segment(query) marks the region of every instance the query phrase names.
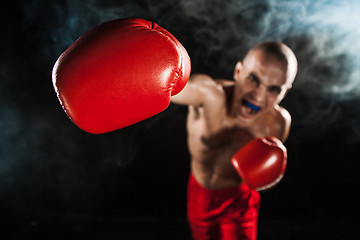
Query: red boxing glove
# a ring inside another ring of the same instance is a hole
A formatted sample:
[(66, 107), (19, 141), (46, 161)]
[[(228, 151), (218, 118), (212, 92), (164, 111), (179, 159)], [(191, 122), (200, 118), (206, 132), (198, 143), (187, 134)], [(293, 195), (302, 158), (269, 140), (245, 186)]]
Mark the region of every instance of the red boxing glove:
[(91, 133), (104, 133), (122, 128), (150, 117), (166, 109), (170, 103), (170, 97), (181, 91), (188, 81), (190, 74), (190, 59), (185, 49), (174, 36), (153, 22), (134, 18), (129, 19), (120, 19), (104, 23), (87, 32), (76, 41), (62, 54), (54, 65), (52, 78), (54, 87), (63, 108), (70, 118), (79, 128)]
[(271, 187), (280, 181), (284, 174), (287, 163), (287, 150), (280, 140), (274, 137), (269, 137), (265, 138), (260, 138), (253, 140), (236, 153), (232, 159), (232, 163), (236, 170), (240, 176), (250, 188), (258, 190), (263, 190)]

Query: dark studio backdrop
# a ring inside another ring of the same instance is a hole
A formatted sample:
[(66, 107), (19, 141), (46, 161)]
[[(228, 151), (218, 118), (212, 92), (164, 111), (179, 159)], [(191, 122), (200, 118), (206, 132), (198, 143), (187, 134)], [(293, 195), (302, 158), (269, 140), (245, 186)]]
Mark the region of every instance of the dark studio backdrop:
[(189, 168), (189, 156), (186, 144), (185, 120), (187, 111), (186, 107), (171, 105), (163, 112), (138, 124), (108, 134), (94, 135), (83, 132), (70, 121), (62, 110), (52, 86), (51, 71), (57, 57), (83, 33), (103, 22), (117, 18), (136, 17), (154, 21), (172, 33), (186, 48), (192, 60), (192, 73), (206, 73), (216, 78), (231, 78), (236, 61), (242, 58), (250, 47), (262, 40), (277, 40), (285, 42), (294, 50), (299, 62), (299, 71), (292, 90), (281, 104), (293, 115), (292, 129), (286, 145), (289, 157), (286, 174), (278, 186), (261, 194), (262, 198), (259, 225), (259, 239), (356, 239), (360, 236), (358, 210), (359, 189), (360, 105), (360, 32), (359, 1), (286, 1), (276, 0), (248, 1), (242, 0), (116, 1), (85, 0), (29, 1), (2, 2), (1, 10), (0, 53), (0, 230), (0, 239), (191, 239), (185, 215), (186, 205), (186, 187)]

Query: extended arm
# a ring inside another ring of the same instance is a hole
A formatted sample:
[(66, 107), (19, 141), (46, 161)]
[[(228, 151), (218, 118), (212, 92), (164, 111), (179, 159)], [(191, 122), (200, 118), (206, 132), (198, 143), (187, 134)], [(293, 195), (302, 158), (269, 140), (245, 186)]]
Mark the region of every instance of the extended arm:
[(225, 94), (223, 89), (221, 85), (217, 84), (212, 78), (206, 75), (202, 74), (196, 74), (191, 76), (187, 84), (183, 90), (178, 94), (172, 97), (171, 100), (174, 103), (184, 105), (190, 105), (197, 108), (202, 108), (204, 113), (205, 119), (207, 123), (208, 128), (211, 132), (215, 132), (221, 128), (224, 122), (225, 110), (226, 112), (225, 103)]

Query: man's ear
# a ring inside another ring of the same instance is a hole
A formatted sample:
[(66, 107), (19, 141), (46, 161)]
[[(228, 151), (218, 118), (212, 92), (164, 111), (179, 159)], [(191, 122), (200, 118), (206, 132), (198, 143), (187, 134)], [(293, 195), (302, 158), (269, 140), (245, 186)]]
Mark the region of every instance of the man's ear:
[(241, 61), (238, 61), (236, 65), (235, 66), (234, 74), (233, 76), (234, 80), (238, 80), (239, 78), (240, 72), (241, 74), (242, 68), (243, 66)]

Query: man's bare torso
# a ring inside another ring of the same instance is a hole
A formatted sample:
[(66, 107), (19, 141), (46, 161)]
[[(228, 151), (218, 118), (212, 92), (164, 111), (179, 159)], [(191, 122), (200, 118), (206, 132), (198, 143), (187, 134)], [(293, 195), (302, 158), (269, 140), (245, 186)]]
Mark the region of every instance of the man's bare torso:
[[(280, 133), (283, 127), (281, 111), (287, 111), (279, 107), (274, 109), (255, 121), (251, 126), (244, 126), (227, 112), (224, 119), (230, 120), (223, 124), (225, 126), (215, 133), (209, 134), (206, 128), (206, 122), (204, 114), (204, 108), (201, 107), (189, 106), (189, 111), (187, 121), (188, 141), (189, 149), (191, 156), (191, 167), (192, 173), (200, 184), (209, 189), (220, 189), (234, 187), (238, 186), (242, 181), (234, 169), (231, 163), (232, 156), (245, 145), (255, 138), (269, 136), (275, 136), (281, 139)], [(232, 93), (233, 89), (232, 82), (217, 81), (224, 89), (226, 101), (226, 106), (222, 106), (228, 110), (232, 107), (231, 106)], [(218, 111), (221, 115), (220, 109), (211, 109), (211, 111)]]

